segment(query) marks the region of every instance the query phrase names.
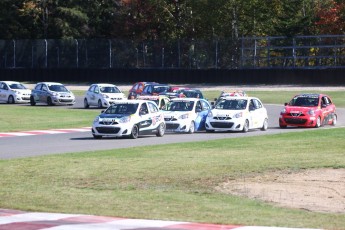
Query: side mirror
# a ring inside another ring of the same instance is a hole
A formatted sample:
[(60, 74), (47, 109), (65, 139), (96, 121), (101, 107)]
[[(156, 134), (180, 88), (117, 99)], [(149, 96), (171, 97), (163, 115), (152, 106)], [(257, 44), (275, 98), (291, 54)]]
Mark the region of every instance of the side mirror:
[(322, 103), (321, 106), (322, 108), (326, 108), (328, 106), (326, 104)]
[(201, 112), (202, 111), (199, 107), (198, 109), (197, 107), (196, 112)]
[(289, 103), (284, 103), (284, 106), (287, 106), (288, 104)]

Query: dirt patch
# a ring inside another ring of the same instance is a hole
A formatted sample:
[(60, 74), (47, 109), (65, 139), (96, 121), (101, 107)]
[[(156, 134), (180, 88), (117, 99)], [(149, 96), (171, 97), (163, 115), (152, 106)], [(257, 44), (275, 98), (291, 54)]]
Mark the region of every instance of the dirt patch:
[(313, 169), (294, 172), (273, 172), (262, 175), (252, 177), (248, 177), (229, 181), (222, 184), (216, 188), (219, 191), (229, 194), (246, 197), (272, 203), (284, 207), (295, 208), (318, 212), (345, 213), (345, 169)]

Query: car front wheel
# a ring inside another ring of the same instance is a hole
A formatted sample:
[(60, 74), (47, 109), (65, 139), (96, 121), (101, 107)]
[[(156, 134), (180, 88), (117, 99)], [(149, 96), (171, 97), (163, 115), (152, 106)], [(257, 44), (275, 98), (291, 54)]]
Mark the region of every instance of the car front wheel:
[(11, 94), (8, 98), (8, 104), (14, 104), (15, 102), (14, 98)]
[(48, 106), (52, 106), (53, 105), (51, 97), (49, 97), (48, 96), (47, 101)]
[(262, 131), (266, 131), (268, 128), (268, 119), (266, 118), (265, 117), (262, 128), (261, 129)]
[(85, 97), (84, 102), (84, 107), (85, 109), (89, 108), (89, 105), (87, 99)]
[(164, 136), (166, 127), (164, 123), (161, 123), (158, 128), (156, 135), (156, 136), (160, 137)]
[(249, 128), (249, 121), (247, 120), (245, 120), (242, 131), (243, 132), (245, 133), (248, 132)]
[(103, 108), (102, 103), (102, 101), (100, 100), (98, 100), (98, 108), (101, 108), (99, 109)]
[(333, 116), (331, 125), (335, 126), (337, 122), (337, 116), (335, 113)]
[(36, 103), (32, 95), (30, 98), (30, 102), (31, 106), (35, 106), (36, 104)]
[(190, 127), (188, 133), (192, 134), (193, 133), (195, 132), (195, 124), (193, 120), (190, 125)]
[(134, 125), (132, 128), (130, 136), (132, 139), (137, 139), (139, 135), (139, 129), (138, 125)]
[(321, 117), (318, 117), (316, 121), (315, 128), (319, 128), (321, 125)]

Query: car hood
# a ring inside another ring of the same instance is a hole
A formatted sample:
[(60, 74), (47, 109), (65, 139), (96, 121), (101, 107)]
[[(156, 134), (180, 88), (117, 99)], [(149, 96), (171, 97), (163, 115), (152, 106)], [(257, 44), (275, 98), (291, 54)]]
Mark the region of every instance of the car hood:
[(315, 106), (310, 107), (294, 106), (285, 106), (285, 109), (287, 113), (301, 113), (299, 112), (305, 113), (309, 111), (310, 110), (315, 110), (319, 107), (313, 107)]
[(122, 93), (102, 93), (102, 95), (107, 95), (109, 97), (124, 97), (124, 94)]
[(245, 112), (245, 110), (227, 110), (213, 109), (212, 111), (213, 117), (232, 117), (236, 114), (237, 114), (241, 112)]
[(181, 115), (186, 114), (192, 115), (193, 113), (190, 111), (163, 111), (163, 114), (165, 118), (178, 117)]
[(117, 118), (121, 118), (126, 116), (130, 116), (132, 114), (103, 114), (105, 113), (99, 115), (99, 117), (103, 119), (106, 118), (114, 118), (112, 119)]
[(19, 92), (23, 94), (31, 94), (31, 90), (29, 89), (10, 89), (13, 91)]

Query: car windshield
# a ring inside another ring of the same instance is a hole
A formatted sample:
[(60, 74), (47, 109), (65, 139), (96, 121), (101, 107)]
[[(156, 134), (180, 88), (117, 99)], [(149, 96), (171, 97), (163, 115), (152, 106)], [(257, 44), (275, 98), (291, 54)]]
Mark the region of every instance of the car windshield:
[(297, 96), (290, 101), (289, 105), (294, 106), (311, 107), (318, 106), (319, 99), (318, 96)]
[(167, 92), (168, 91), (170, 87), (168, 86), (154, 86), (153, 91), (153, 93), (158, 93), (156, 94)]
[(114, 104), (107, 109), (104, 113), (107, 114), (132, 114), (136, 113), (139, 104), (137, 103), (122, 103), (120, 104)]
[(49, 85), (49, 89), (50, 91), (61, 92), (69, 92), (65, 86), (61, 85)]
[(11, 89), (27, 89), (24, 85), (16, 83), (12, 84), (9, 85)]
[(218, 103), (217, 104), (215, 108), (217, 109), (230, 110), (244, 110), (246, 108), (247, 104), (247, 100), (245, 99), (233, 99), (229, 100), (223, 100)]
[(110, 87), (101, 87), (100, 90), (102, 93), (121, 93), (119, 89), (118, 88), (109, 86)]
[(194, 91), (182, 91), (182, 92), (186, 97), (191, 98), (203, 98), (202, 94), (200, 93), (202, 92)]
[(165, 106), (164, 106), (163, 110), (168, 111), (192, 111), (194, 106), (194, 101), (172, 101), (174, 102), (170, 102)]

